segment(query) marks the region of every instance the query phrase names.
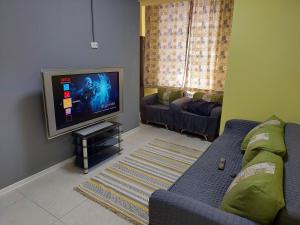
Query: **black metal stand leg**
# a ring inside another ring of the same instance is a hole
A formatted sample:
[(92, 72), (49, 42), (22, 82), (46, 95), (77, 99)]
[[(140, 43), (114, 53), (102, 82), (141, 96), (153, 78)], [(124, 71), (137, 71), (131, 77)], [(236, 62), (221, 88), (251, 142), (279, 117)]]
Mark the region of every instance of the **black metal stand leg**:
[(83, 153), (83, 157), (84, 173), (87, 174), (88, 172), (88, 156), (87, 145), (87, 141), (86, 139), (82, 139), (82, 145)]
[(119, 144), (118, 142), (119, 151), (118, 154), (121, 155), (122, 153), (122, 149), (123, 151), (122, 147), (121, 142), (122, 144), (122, 135), (121, 137), (122, 134), (121, 127), (120, 125), (118, 129), (119, 131), (118, 140)]

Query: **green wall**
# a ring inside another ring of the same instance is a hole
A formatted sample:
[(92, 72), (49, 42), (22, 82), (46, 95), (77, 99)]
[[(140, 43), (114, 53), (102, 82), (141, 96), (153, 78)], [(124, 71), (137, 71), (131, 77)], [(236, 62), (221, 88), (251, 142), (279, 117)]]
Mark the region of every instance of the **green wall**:
[(288, 121), (300, 123), (300, 17), (300, 0), (235, 0), (234, 16), (227, 78), (225, 88), (224, 104), (222, 117), (221, 130), (223, 130), (225, 122), (230, 119), (235, 118), (255, 120), (262, 121), (274, 113), (286, 121)]

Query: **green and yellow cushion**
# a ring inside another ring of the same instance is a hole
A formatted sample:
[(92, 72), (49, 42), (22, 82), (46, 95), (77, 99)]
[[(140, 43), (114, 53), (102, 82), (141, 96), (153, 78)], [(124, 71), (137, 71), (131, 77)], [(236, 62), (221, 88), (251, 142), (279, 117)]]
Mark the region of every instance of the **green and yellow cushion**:
[(278, 155), (283, 158), (285, 155), (287, 150), (285, 145), (284, 138), (284, 131), (282, 127), (276, 126), (264, 126), (259, 129), (255, 130), (252, 137), (249, 141), (244, 155), (242, 165), (243, 167), (249, 162), (261, 151), (266, 151), (271, 152)]
[(260, 124), (251, 130), (245, 137), (242, 142), (241, 147), (242, 151), (245, 151), (251, 138), (255, 135), (255, 132), (258, 132), (256, 131), (265, 127), (273, 126), (281, 128), (283, 130), (284, 130), (285, 122), (278, 118), (278, 117), (274, 115), (268, 119), (264, 122)]
[(158, 90), (158, 99), (160, 104), (168, 105), (175, 100), (179, 98), (183, 97), (183, 90), (159, 87)]
[(283, 161), (281, 157), (272, 153), (265, 151), (261, 151), (252, 161), (247, 164), (233, 181), (229, 187), (225, 195), (221, 204), (221, 209), (227, 212), (235, 214), (249, 219), (264, 225), (271, 225), (277, 214), (285, 205), (283, 193)]
[(219, 94), (212, 94), (211, 96), (211, 100), (209, 101), (214, 102), (216, 102), (222, 104), (223, 102), (223, 95)]
[(195, 92), (193, 95), (193, 100), (201, 100), (205, 94), (204, 92)]
[(200, 92), (195, 92), (193, 96), (193, 100), (203, 100), (211, 102), (217, 102), (221, 104), (222, 104), (223, 100), (223, 95), (219, 94), (215, 94)]

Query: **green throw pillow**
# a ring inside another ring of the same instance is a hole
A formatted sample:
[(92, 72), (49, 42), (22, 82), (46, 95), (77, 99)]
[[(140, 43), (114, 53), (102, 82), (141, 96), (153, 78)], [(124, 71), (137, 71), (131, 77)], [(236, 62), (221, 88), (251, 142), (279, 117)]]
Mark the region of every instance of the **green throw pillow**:
[(195, 92), (193, 95), (193, 100), (201, 100), (205, 94), (206, 93), (200, 92)]
[(241, 145), (242, 152), (243, 151), (245, 151), (251, 138), (252, 138), (254, 134), (257, 130), (267, 126), (274, 126), (279, 127), (283, 129), (284, 129), (285, 124), (284, 121), (283, 121), (276, 116), (274, 115), (268, 119), (264, 122), (260, 124), (251, 130), (245, 137)]
[(165, 88), (159, 87), (158, 90), (158, 95), (159, 103), (161, 104), (168, 105), (175, 100), (179, 98), (183, 97), (183, 91), (181, 90), (173, 89), (169, 88)]
[(276, 126), (266, 126), (261, 128), (254, 131), (252, 137), (249, 141), (243, 158), (243, 167), (249, 162), (262, 150), (274, 153), (282, 157), (284, 157), (286, 153), (286, 148), (284, 140), (284, 130), (282, 127)]
[(193, 96), (193, 100), (201, 100), (201, 99), (211, 102), (217, 102), (221, 104), (222, 104), (223, 100), (223, 95), (219, 94), (213, 94), (201, 92), (195, 92)]
[(220, 104), (224, 103), (223, 102), (223, 95), (218, 94), (214, 94), (212, 95), (211, 96), (211, 100), (209, 101), (214, 102), (216, 102)]
[(158, 96), (158, 100), (160, 104), (163, 104), (163, 100), (164, 94), (165, 93), (167, 89), (166, 88), (158, 87), (158, 93), (157, 91)]
[(285, 205), (283, 193), (283, 161), (281, 157), (269, 152), (261, 151), (238, 175), (233, 181), (229, 187), (225, 195), (221, 204), (221, 209), (227, 212), (235, 214), (249, 219), (264, 225), (271, 225), (277, 214)]

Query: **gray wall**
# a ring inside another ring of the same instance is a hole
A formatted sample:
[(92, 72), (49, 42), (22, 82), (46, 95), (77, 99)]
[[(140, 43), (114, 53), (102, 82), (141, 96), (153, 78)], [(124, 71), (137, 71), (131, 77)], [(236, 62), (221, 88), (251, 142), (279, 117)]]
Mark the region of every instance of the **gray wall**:
[(139, 80), (139, 8), (137, 0), (94, 0), (95, 10), (95, 29), (96, 37), (101, 47), (97, 50), (90, 49), (91, 36), (90, 9), (89, 0), (0, 0), (0, 95), (1, 99), (0, 122), (0, 188), (4, 187), (53, 165), (71, 156), (73, 152), (71, 142), (71, 136), (67, 135), (50, 141), (46, 139), (42, 101), (40, 72), (42, 68), (71, 68), (108, 67), (124, 67), (125, 72), (124, 101), (124, 114), (121, 118), (126, 131), (138, 126)]

